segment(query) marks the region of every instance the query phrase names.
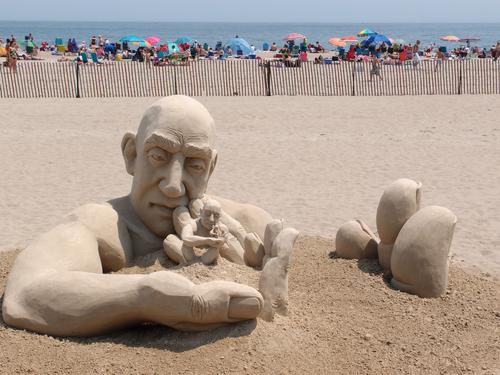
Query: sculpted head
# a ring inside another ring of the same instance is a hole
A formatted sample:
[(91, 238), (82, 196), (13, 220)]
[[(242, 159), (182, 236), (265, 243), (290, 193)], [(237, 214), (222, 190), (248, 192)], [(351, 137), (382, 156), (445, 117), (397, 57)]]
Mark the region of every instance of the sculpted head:
[(200, 218), (202, 226), (208, 230), (211, 230), (215, 224), (219, 221), (221, 214), (221, 207), (219, 202), (213, 199), (209, 199), (205, 204), (201, 212)]
[(204, 196), (210, 176), (216, 165), (217, 153), (214, 148), (215, 136), (215, 127), (213, 119), (205, 107), (194, 99), (180, 95), (163, 98), (152, 104), (145, 112), (141, 120), (137, 134), (126, 133), (122, 141), (122, 151), (125, 161), (127, 172), (133, 176), (133, 180), (130, 198), (133, 208), (146, 226), (160, 238), (174, 232), (172, 221), (172, 211), (179, 206), (187, 206), (189, 201)]

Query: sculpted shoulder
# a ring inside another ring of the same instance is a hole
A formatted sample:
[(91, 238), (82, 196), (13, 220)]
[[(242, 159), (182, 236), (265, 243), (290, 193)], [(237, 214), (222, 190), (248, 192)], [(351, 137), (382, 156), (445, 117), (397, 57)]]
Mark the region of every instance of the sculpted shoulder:
[(272, 216), (264, 210), (251, 204), (241, 203), (215, 196), (210, 196), (219, 202), (224, 212), (240, 222), (247, 232), (254, 232), (258, 234), (260, 238), (264, 238), (264, 235), (267, 224), (273, 220)]
[(124, 267), (133, 256), (133, 251), (130, 237), (127, 226), (116, 210), (110, 204), (106, 203), (97, 204), (91, 203), (79, 207), (72, 212), (67, 217), (67, 221), (76, 221), (84, 225), (95, 235), (98, 242), (100, 258), (105, 271), (114, 271)]

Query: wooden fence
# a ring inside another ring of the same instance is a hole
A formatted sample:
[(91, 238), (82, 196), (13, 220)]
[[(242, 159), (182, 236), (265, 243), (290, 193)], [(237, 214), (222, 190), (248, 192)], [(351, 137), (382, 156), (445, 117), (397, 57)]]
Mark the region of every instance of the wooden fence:
[(119, 97), (164, 96), (175, 94), (194, 96), (231, 96), (235, 95), (250, 96), (281, 95), (352, 96), (488, 94), (500, 94), (500, 62), (487, 59), (445, 61), (438, 65), (435, 61), (422, 60), (416, 67), (409, 63), (405, 65), (381, 65), (381, 78), (376, 76), (370, 77), (370, 62), (343, 62), (326, 65), (308, 62), (296, 67), (284, 67), (281, 63), (258, 60), (195, 61), (188, 65), (162, 66), (128, 61), (115, 63), (78, 65), (71, 62), (19, 62), (16, 74), (6, 67), (0, 67), (0, 98), (79, 97)]

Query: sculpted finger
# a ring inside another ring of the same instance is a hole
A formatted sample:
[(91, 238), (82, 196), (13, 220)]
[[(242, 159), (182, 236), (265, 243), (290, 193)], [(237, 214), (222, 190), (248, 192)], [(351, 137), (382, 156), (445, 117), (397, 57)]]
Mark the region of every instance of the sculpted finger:
[(261, 294), (255, 289), (245, 285), (224, 281), (216, 281), (198, 285), (196, 295), (193, 299), (192, 315), (196, 322), (203, 323), (231, 322), (256, 318), (259, 314), (263, 305), (263, 299)]

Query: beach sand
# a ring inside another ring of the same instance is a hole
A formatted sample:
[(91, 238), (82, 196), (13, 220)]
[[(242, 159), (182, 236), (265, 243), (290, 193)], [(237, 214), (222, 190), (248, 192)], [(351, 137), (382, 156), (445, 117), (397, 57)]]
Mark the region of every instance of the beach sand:
[[(498, 96), (413, 97), (199, 97), (213, 115), (218, 126), (218, 163), (208, 191), (221, 196), (258, 205), (301, 231), (290, 273), (290, 314), (269, 323), (259, 320), (200, 334), (181, 334), (165, 328), (147, 326), (89, 339), (59, 339), (11, 329), (0, 323), (0, 373), (179, 373), (486, 373), (498, 373), (500, 353), (498, 330), (500, 313), (499, 190), (500, 130)], [(0, 137), (1, 160), (0, 199), (0, 294), (16, 251), (59, 222), (64, 215), (82, 203), (98, 202), (129, 193), (131, 177), (126, 174), (120, 152), (121, 137), (126, 130), (135, 130), (143, 111), (155, 98), (128, 98), (124, 99), (70, 99), (0, 100), (0, 109), (4, 120)], [(374, 231), (377, 204), (385, 186), (403, 176), (423, 182), (422, 206), (441, 205), (449, 208), (459, 217), (451, 250), (454, 255), (447, 295), (437, 299), (423, 299), (389, 289), (375, 262), (346, 261), (332, 257), (334, 235), (341, 224), (352, 218), (363, 218)], [(183, 271), (195, 281), (220, 277), (256, 284), (255, 272), (223, 262), (210, 272), (198, 265)], [(142, 260), (141, 265), (123, 272), (142, 272), (158, 269), (161, 265)]]

